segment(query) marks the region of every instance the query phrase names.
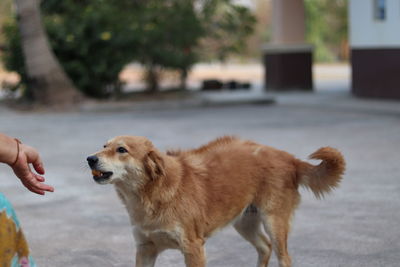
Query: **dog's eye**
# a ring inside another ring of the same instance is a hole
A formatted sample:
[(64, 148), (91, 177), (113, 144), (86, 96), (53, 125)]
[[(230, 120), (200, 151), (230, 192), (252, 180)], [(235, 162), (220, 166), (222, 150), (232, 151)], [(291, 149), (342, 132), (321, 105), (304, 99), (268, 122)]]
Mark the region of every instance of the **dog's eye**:
[(118, 147), (117, 150), (118, 153), (127, 153), (128, 151), (123, 147)]

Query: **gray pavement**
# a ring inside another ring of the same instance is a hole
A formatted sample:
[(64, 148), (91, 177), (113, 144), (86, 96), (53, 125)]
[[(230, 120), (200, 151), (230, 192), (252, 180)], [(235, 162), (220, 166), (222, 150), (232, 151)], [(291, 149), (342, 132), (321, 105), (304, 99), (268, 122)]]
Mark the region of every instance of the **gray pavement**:
[[(7, 167), (0, 166), (0, 190), (5, 193), (15, 206), (38, 266), (75, 266), (118, 267), (133, 266), (135, 250), (127, 215), (111, 186), (101, 186), (94, 183), (85, 162), (87, 155), (101, 148), (107, 139), (116, 135), (127, 134), (148, 136), (161, 149), (177, 147), (186, 148), (195, 147), (223, 134), (234, 134), (288, 151), (303, 159), (319, 147), (329, 145), (340, 149), (346, 158), (348, 167), (341, 187), (322, 201), (314, 198), (310, 192), (302, 190), (302, 203), (296, 213), (289, 241), (289, 249), (295, 266), (400, 266), (400, 102), (364, 100), (352, 98), (346, 90), (320, 90), (313, 94), (305, 93), (271, 94), (277, 103), (270, 105), (244, 105), (203, 107), (198, 105), (181, 109), (179, 105), (165, 105), (153, 110), (157, 103), (138, 109), (97, 109), (94, 105), (79, 112), (63, 113), (17, 113), (0, 106), (0, 131), (17, 137), (40, 150), (47, 169), (47, 181), (56, 187), (56, 192), (43, 197), (34, 195), (23, 188)], [(256, 252), (229, 227), (207, 241), (208, 266), (228, 267), (239, 266), (256, 266)], [(178, 267), (183, 266), (183, 257), (175, 250), (164, 252), (155, 266)], [(278, 266), (274, 255), (269, 266)]]

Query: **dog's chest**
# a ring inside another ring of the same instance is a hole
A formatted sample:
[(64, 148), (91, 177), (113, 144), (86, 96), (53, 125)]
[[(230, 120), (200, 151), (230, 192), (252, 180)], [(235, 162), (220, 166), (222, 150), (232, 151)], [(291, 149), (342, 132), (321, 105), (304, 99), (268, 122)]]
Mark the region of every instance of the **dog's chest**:
[(182, 238), (182, 231), (177, 227), (174, 228), (176, 229), (166, 230), (159, 230), (147, 231), (143, 231), (143, 234), (157, 246), (157, 247), (162, 248), (179, 248)]

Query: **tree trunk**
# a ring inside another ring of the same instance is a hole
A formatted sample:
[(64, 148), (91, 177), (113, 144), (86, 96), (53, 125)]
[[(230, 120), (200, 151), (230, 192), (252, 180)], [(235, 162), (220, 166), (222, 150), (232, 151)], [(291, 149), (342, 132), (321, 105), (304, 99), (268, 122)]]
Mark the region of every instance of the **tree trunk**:
[(147, 87), (147, 91), (150, 93), (155, 93), (159, 91), (159, 71), (155, 65), (149, 64), (147, 67), (146, 73)]
[(81, 99), (81, 95), (76, 89), (60, 65), (49, 45), (46, 34), (41, 22), (41, 17), (39, 4), (39, 0), (15, 0), (17, 12), (18, 23), (27, 72), (28, 80), (28, 86), (32, 91), (35, 103), (58, 108), (64, 108), (74, 104)]
[(180, 70), (180, 89), (185, 90), (187, 89), (187, 84), (188, 70), (185, 68), (184, 68)]

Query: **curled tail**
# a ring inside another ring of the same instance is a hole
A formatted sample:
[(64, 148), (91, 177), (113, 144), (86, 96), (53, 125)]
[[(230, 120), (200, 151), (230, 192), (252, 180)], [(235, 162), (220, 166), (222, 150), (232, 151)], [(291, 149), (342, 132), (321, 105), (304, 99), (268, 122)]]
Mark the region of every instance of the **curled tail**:
[(345, 161), (341, 153), (337, 150), (333, 148), (329, 147), (324, 147), (319, 149), (308, 157), (311, 159), (323, 160), (320, 164), (316, 166), (300, 160), (297, 163), (297, 177), (300, 185), (304, 186), (310, 189), (314, 194), (317, 198), (321, 198), (325, 194), (330, 192), (339, 185), (343, 174), (345, 170)]

